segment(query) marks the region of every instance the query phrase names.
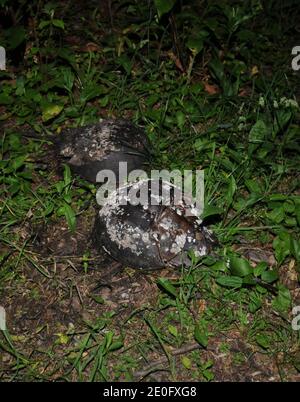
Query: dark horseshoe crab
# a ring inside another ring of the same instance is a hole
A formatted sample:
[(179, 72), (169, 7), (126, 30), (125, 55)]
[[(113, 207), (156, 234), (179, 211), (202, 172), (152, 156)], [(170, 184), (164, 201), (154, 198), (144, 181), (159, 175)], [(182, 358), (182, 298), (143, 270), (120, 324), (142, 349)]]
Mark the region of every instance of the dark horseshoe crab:
[[(210, 231), (203, 226), (197, 215), (194, 205), (182, 200), (175, 205), (172, 195), (174, 188), (173, 184), (161, 180), (161, 185), (170, 189), (170, 198), (167, 202), (162, 198), (158, 200), (158, 195), (151, 192), (150, 179), (124, 185), (110, 194), (109, 198), (97, 215), (93, 233), (94, 244), (97, 248), (101, 247), (113, 258), (123, 264), (134, 268), (157, 269), (167, 266), (189, 265), (188, 251), (192, 250), (196, 256), (201, 256), (209, 253), (215, 241)], [(148, 203), (135, 205), (129, 194), (131, 190), (148, 192)], [(186, 215), (189, 209), (190, 215)]]
[(148, 139), (143, 129), (134, 125), (129, 121), (120, 119), (114, 120), (107, 119), (101, 122), (83, 127), (71, 128), (63, 131), (56, 143), (60, 156), (66, 159), (73, 172), (92, 183), (96, 183), (97, 173), (102, 170), (108, 169), (114, 172), (117, 176), (118, 183), (119, 162), (127, 162), (127, 172), (137, 169), (141, 169), (149, 163), (150, 157), (150, 147)]

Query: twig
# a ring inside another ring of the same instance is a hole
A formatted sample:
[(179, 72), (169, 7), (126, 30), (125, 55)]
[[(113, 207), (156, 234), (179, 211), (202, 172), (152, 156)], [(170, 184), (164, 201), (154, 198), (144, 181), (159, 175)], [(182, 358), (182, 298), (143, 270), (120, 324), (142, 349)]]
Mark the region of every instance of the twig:
[[(139, 381), (152, 372), (153, 370), (157, 371), (166, 370), (163, 368), (157, 367), (160, 365), (167, 362), (168, 360), (166, 356), (163, 356), (163, 357), (157, 360), (150, 363), (142, 370), (134, 372), (133, 375), (134, 378), (139, 380)], [(199, 343), (195, 342), (175, 350), (169, 354), (173, 357), (190, 352), (194, 350), (201, 349), (205, 349)]]

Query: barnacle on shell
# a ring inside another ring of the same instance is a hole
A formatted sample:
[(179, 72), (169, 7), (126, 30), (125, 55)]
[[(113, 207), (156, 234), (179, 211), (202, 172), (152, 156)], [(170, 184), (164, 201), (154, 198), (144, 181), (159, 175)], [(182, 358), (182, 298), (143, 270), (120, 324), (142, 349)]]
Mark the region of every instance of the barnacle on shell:
[[(83, 127), (73, 128), (63, 131), (60, 137), (56, 142), (60, 157), (65, 158), (73, 171), (83, 178), (94, 183), (99, 182), (99, 173), (108, 170), (116, 175), (116, 187), (102, 203), (96, 198), (101, 207), (97, 213), (93, 234), (93, 240), (96, 247), (103, 249), (115, 259), (125, 265), (138, 268), (154, 269), (163, 267), (167, 265), (178, 266), (182, 264), (189, 264), (188, 252), (192, 250), (196, 256), (206, 255), (210, 250), (214, 242), (212, 235), (209, 230), (205, 228), (199, 218), (200, 212), (191, 200), (187, 199), (176, 198), (176, 187), (167, 181), (146, 179), (135, 182), (129, 181), (127, 176), (120, 174), (120, 163), (126, 163), (127, 172), (144, 169), (150, 162), (151, 150), (147, 137), (142, 129), (125, 120), (105, 120), (101, 122)], [(155, 182), (162, 193), (154, 191), (151, 185)], [(146, 195), (146, 199), (141, 199), (140, 194)]]
[[(213, 244), (212, 234), (202, 224), (197, 215), (187, 214), (187, 211), (196, 210), (195, 206), (183, 200), (175, 205), (171, 194), (169, 205), (164, 205), (163, 197), (157, 205), (153, 205), (153, 200), (160, 196), (151, 192), (151, 179), (120, 186), (116, 191), (111, 194), (106, 203), (98, 213), (94, 230), (94, 241), (96, 246), (102, 247), (115, 259), (128, 266), (139, 268), (153, 269), (162, 268), (168, 265), (174, 266), (185, 265), (189, 263), (188, 253), (191, 249), (197, 257), (208, 254)], [(143, 191), (146, 186), (148, 193), (148, 202), (144, 204), (132, 205), (130, 194), (132, 189)], [(174, 187), (171, 183), (161, 182), (172, 190)]]
[(74, 173), (95, 184), (98, 172), (107, 169), (113, 171), (117, 176), (117, 182), (118, 184), (119, 162), (127, 162), (127, 170), (130, 172), (135, 169), (141, 169), (149, 163), (150, 153), (150, 146), (146, 135), (143, 130), (130, 122), (122, 119), (114, 120), (107, 119), (95, 124), (88, 125), (84, 127), (72, 128), (63, 131), (56, 142), (60, 156), (66, 159)]

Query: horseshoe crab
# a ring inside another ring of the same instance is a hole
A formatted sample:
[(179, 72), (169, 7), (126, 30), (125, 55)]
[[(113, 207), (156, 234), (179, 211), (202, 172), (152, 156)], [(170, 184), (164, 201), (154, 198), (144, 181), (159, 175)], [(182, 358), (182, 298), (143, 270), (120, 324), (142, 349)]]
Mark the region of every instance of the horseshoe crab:
[[(197, 215), (197, 210), (193, 204), (182, 200), (175, 202), (174, 197), (175, 186), (168, 182), (160, 181), (162, 187), (170, 190), (170, 197), (159, 196), (151, 190), (151, 178), (133, 183), (123, 185), (109, 195), (107, 201), (97, 215), (94, 230), (94, 246), (103, 248), (111, 257), (123, 264), (134, 268), (155, 269), (162, 268), (168, 265), (172, 266), (189, 265), (188, 251), (192, 250), (196, 256), (202, 256), (208, 254), (214, 243), (214, 239), (210, 231), (204, 227)], [(132, 190), (136, 194), (147, 193), (147, 201), (144, 205), (136, 203), (135, 196), (131, 196)]]
[(150, 153), (150, 148), (147, 136), (142, 129), (136, 126), (129, 121), (120, 119), (116, 120), (107, 119), (99, 123), (77, 128), (70, 128), (62, 133), (62, 138), (57, 140), (57, 144), (60, 156), (67, 159), (67, 162), (74, 173), (91, 182), (96, 183), (97, 173), (102, 170), (108, 169), (114, 172), (117, 176), (118, 183), (119, 162), (127, 162), (127, 171), (129, 172), (135, 169), (141, 169), (149, 163)]

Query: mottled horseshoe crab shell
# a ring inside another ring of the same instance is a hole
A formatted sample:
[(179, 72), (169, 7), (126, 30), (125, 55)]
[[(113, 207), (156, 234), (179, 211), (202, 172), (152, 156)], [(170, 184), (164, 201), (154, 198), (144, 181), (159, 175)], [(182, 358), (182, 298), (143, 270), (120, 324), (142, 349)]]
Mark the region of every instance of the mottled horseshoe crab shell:
[(127, 162), (127, 171), (129, 172), (135, 169), (141, 169), (149, 163), (150, 149), (148, 139), (143, 129), (138, 127), (126, 120), (119, 119), (117, 120), (104, 120), (100, 123), (89, 125), (84, 127), (72, 128), (63, 131), (60, 137), (56, 142), (60, 156), (66, 159), (73, 172), (85, 179), (96, 184), (97, 173), (102, 170), (108, 169), (112, 171), (116, 174), (118, 183), (119, 162)]
[[(171, 196), (168, 205), (161, 205), (168, 201), (162, 196), (158, 201), (157, 196), (151, 190), (151, 180), (149, 179), (120, 187), (112, 193), (106, 203), (99, 212), (96, 219), (93, 238), (96, 247), (102, 247), (112, 257), (123, 264), (134, 268), (155, 269), (162, 268), (168, 265), (177, 266), (189, 264), (188, 251), (193, 250), (196, 256), (206, 255), (210, 250), (214, 241), (210, 232), (202, 225), (197, 215), (186, 216), (187, 210), (198, 212), (193, 205), (187, 203), (183, 200), (175, 205), (172, 194), (175, 187), (171, 183), (161, 181), (161, 186), (169, 187)], [(133, 200), (129, 190), (148, 191), (148, 205), (131, 205)]]

